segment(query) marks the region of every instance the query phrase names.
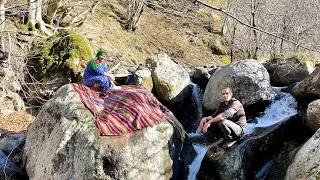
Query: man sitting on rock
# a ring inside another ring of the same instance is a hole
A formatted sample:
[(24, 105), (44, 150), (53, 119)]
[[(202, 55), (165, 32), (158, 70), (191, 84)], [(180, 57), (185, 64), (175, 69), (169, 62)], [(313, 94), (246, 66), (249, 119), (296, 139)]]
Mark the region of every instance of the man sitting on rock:
[(223, 102), (221, 102), (217, 110), (211, 116), (205, 117), (200, 121), (200, 126), (205, 134), (212, 123), (213, 126), (218, 126), (222, 132), (224, 136), (224, 140), (221, 144), (223, 148), (227, 148), (231, 147), (234, 143), (244, 135), (246, 126), (246, 119), (245, 112), (243, 106), (240, 101), (232, 97), (233, 95), (231, 88), (225, 86), (221, 91)]

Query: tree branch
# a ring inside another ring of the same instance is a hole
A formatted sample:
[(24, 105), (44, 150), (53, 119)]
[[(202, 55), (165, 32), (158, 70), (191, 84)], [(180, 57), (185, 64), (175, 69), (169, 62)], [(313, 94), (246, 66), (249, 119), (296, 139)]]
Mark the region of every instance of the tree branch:
[(218, 8), (208, 4), (199, 0), (194, 1), (197, 2), (205, 6), (217, 11), (221, 12), (237, 21), (241, 24), (248, 27), (264, 33), (271, 36), (278, 38), (291, 43), (299, 47), (306, 49), (310, 51), (316, 52), (320, 52), (319, 50), (313, 49), (310, 48), (299, 44), (291, 40), (287, 39), (275, 34), (269, 32), (264, 30), (257, 27), (254, 27), (249, 24), (246, 23), (242, 21), (238, 18), (233, 15), (227, 11), (221, 8)]

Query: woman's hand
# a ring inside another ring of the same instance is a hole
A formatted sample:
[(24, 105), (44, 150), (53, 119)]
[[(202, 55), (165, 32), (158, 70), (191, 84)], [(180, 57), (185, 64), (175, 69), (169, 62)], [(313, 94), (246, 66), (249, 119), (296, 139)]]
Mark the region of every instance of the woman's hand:
[(115, 76), (113, 74), (105, 73), (103, 74), (108, 77), (113, 81), (115, 80)]

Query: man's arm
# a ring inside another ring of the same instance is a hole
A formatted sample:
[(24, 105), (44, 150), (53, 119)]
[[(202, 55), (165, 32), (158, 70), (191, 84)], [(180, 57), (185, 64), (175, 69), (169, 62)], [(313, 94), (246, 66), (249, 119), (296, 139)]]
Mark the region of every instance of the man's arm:
[[(208, 128), (208, 126), (209, 128), (211, 124), (215, 122), (218, 122), (224, 119), (225, 118), (221, 115), (223, 114), (218, 114), (217, 116), (213, 117), (210, 116), (206, 118), (208, 119), (206, 120), (210, 120), (206, 122), (204, 126), (203, 127), (203, 132), (206, 133)], [(212, 117), (210, 118), (209, 117)]]
[(222, 115), (224, 119), (229, 119), (233, 118), (236, 113), (238, 112), (242, 105), (241, 104), (238, 100), (237, 101), (233, 101), (230, 107), (221, 113), (221, 115)]

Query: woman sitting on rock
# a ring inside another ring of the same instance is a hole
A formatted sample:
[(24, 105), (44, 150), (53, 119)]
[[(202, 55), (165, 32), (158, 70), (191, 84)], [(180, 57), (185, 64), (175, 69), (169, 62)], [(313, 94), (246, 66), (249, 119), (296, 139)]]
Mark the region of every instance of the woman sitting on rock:
[(118, 89), (122, 88), (120, 86), (116, 86), (113, 81), (115, 80), (115, 78), (113, 74), (109, 74), (107, 66), (105, 62), (107, 59), (112, 60), (110, 58), (104, 50), (100, 49), (99, 49), (96, 55), (93, 59), (89, 61), (83, 75), (84, 83), (86, 86), (95, 88), (99, 91), (104, 92), (109, 89)]

